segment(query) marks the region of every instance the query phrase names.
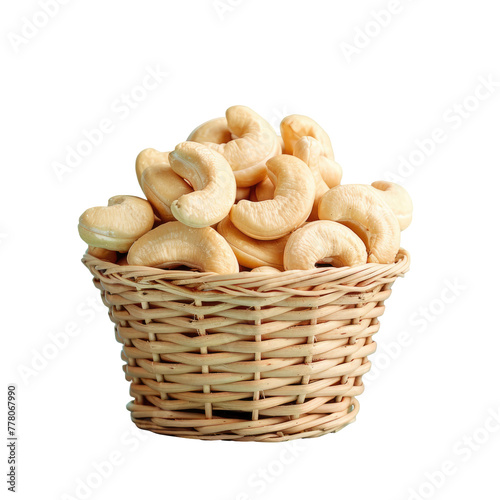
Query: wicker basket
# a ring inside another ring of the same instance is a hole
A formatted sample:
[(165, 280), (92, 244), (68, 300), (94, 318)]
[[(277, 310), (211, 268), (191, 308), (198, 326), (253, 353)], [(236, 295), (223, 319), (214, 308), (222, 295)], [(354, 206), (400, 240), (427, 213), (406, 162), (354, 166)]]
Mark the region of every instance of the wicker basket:
[(309, 271), (289, 271), (278, 274), (244, 273), (228, 275), (116, 265), (85, 254), (82, 260), (90, 271), (115, 324), (116, 339), (123, 344), (122, 355), (126, 377), (131, 383), (130, 394), (134, 399), (128, 405), (132, 419), (139, 428), (168, 435), (211, 440), (261, 441), (274, 442), (317, 436), (336, 431), (354, 421), (360, 406), (355, 397), (363, 392), (362, 375), (371, 368), (367, 356), (374, 352), (376, 345), (371, 336), (379, 330), (378, 317), (384, 313), (384, 301), (390, 296), (392, 283), (409, 269), (409, 254), (401, 249), (394, 264), (368, 264), (350, 268), (319, 268)]

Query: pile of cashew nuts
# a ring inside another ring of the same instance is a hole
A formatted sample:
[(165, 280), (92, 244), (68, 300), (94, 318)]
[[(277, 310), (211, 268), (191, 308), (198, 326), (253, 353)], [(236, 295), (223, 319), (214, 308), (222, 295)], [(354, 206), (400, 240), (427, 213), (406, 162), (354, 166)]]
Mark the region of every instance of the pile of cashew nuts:
[(170, 153), (145, 148), (136, 159), (136, 175), (146, 199), (124, 195), (111, 197), (107, 206), (90, 208), (81, 215), (78, 228), (80, 236), (89, 246), (87, 252), (95, 257), (122, 265), (145, 266), (168, 269), (179, 268), (226, 274), (248, 271), (273, 273), (290, 270), (308, 270), (323, 265), (338, 267), (353, 266), (369, 263), (393, 263), (400, 247), (400, 234), (411, 222), (413, 208), (411, 198), (403, 187), (391, 182), (377, 181), (370, 185), (358, 184), (341, 185), (342, 169), (335, 159), (330, 139), (321, 126), (305, 115), (291, 115), (283, 119), (280, 126), (281, 136), (258, 114), (246, 106), (231, 106), (224, 117), (209, 120), (198, 127)]

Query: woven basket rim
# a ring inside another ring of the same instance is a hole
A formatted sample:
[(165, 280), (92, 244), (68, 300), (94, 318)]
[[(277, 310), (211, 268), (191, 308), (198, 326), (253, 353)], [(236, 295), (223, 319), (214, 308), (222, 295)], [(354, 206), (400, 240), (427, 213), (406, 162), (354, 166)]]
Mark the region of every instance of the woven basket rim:
[(330, 292), (332, 288), (358, 292), (369, 291), (375, 283), (383, 281), (393, 281), (407, 272), (410, 264), (410, 254), (401, 247), (394, 263), (387, 264), (369, 263), (356, 266), (339, 268), (331, 267), (316, 268), (311, 270), (293, 270), (276, 273), (258, 273), (247, 271), (231, 274), (219, 274), (211, 272), (190, 271), (173, 269), (162, 269), (144, 266), (121, 265), (102, 260), (85, 252), (82, 261), (87, 268), (92, 268), (103, 278), (138, 288), (151, 288), (162, 289), (165, 285), (169, 290), (173, 286), (177, 288), (201, 291), (216, 291), (237, 294), (239, 290), (245, 294), (252, 293), (259, 295), (266, 293), (314, 286), (314, 291), (296, 291), (298, 295), (319, 295)]

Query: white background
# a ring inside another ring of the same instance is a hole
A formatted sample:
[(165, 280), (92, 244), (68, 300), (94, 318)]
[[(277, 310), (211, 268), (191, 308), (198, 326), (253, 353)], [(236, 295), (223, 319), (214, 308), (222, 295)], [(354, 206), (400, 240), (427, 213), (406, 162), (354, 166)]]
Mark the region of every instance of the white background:
[[(498, 213), (500, 85), (498, 7), (494, 1), (369, 0), (345, 1), (308, 0), (86, 1), (58, 3), (48, 20), (37, 1), (3, 2), (0, 13), (2, 73), (0, 99), (2, 158), (1, 207), (2, 331), (8, 347), (2, 359), (2, 393), (9, 382), (18, 385), (18, 499), (114, 498), (293, 499), (313, 498), (438, 499), (499, 498), (498, 467), (500, 460), (500, 429), (498, 293)], [(169, 151), (202, 121), (219, 116), (232, 104), (249, 105), (276, 126), (284, 115), (298, 112), (313, 117), (327, 130), (344, 173), (343, 183), (366, 183), (396, 175), (414, 198), (414, 223), (402, 234), (402, 245), (412, 253), (411, 273), (395, 284), (382, 324), (358, 419), (339, 433), (297, 442), (285, 456), (286, 444), (206, 442), (135, 432), (125, 405), (130, 399), (111, 322), (80, 259), (86, 247), (77, 234), (77, 217), (88, 207), (105, 204), (112, 194), (141, 194), (133, 172), (136, 154), (146, 146)], [(58, 175), (54, 167), (106, 118), (109, 130), (80, 163)], [(149, 68), (166, 74), (153, 90), (137, 91)], [(124, 105), (122, 96), (133, 93), (142, 101)], [(6, 472), (7, 448), (3, 446), (1, 471)], [(62, 348), (53, 347), (55, 338), (66, 339)], [(98, 473), (99, 462), (115, 462)], [(427, 153), (418, 153), (418, 140)]]

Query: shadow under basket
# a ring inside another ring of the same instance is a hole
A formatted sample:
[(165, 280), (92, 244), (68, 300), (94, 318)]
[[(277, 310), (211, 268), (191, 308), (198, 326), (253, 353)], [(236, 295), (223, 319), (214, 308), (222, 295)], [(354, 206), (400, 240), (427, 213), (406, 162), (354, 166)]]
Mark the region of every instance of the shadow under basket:
[(290, 271), (274, 274), (243, 272), (231, 275), (117, 265), (85, 254), (82, 261), (91, 272), (114, 324), (117, 341), (123, 344), (122, 357), (133, 400), (127, 405), (133, 421), (139, 428), (162, 434), (196, 439), (275, 442), (318, 436), (337, 431), (355, 420), (360, 407), (356, 397), (363, 392), (362, 375), (371, 369), (368, 357), (377, 347), (371, 336), (379, 330), (378, 318), (385, 311), (384, 301), (390, 296), (392, 283), (409, 269), (409, 254), (401, 248), (394, 264), (367, 264), (350, 268), (325, 267), (306, 271)]

